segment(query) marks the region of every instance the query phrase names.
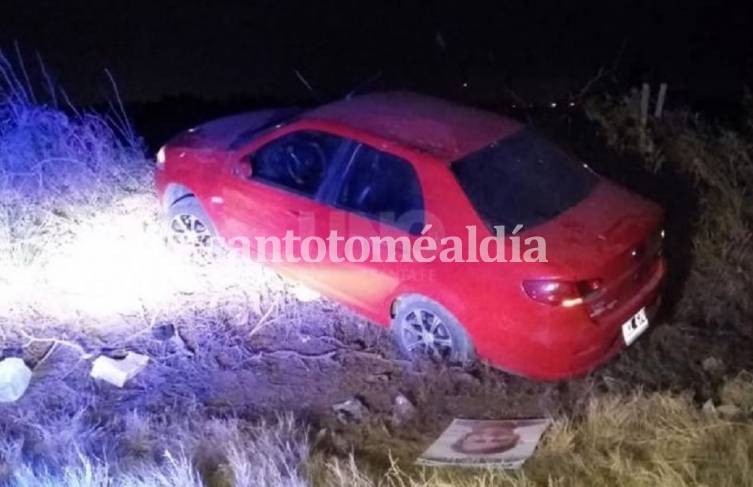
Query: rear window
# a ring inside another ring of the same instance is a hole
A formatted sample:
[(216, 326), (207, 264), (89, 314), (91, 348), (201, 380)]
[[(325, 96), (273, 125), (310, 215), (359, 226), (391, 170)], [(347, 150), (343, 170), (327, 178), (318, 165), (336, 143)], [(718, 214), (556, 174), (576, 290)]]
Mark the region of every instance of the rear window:
[(490, 227), (501, 225), (513, 227), (520, 224), (527, 228), (541, 224), (555, 217), (581, 201), (591, 192), (598, 180), (597, 176), (560, 149), (530, 130), (524, 130), (517, 134), (498, 141), (453, 163), (450, 168), (480, 216)]

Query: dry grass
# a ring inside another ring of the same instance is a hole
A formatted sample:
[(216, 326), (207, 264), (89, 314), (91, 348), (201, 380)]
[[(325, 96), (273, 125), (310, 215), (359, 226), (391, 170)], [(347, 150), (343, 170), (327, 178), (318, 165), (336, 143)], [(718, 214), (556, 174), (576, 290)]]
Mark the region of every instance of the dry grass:
[(278, 296), (285, 285), (271, 273), (229, 257), (202, 268), (165, 247), (164, 225), (153, 188), (153, 161), (145, 156), (140, 140), (136, 137), (117, 99), (108, 113), (83, 112), (68, 104), (64, 92), (52, 84), (40, 64), (44, 97), (36, 92), (20, 55), (14, 65), (0, 51), (0, 251), (0, 331), (12, 335), (14, 323), (33, 322), (37, 325), (64, 322), (81, 329), (139, 328), (177, 309), (221, 309), (247, 322), (263, 314), (260, 296)]
[[(0, 454), (0, 470), (8, 483), (22, 487), (43, 486), (99, 487), (104, 486), (287, 486), (397, 487), (578, 486), (688, 486), (697, 485), (734, 486), (747, 485), (753, 476), (753, 422), (748, 414), (732, 419), (700, 410), (689, 397), (657, 393), (649, 394), (637, 393), (631, 396), (610, 396), (592, 399), (583, 417), (557, 420), (532, 458), (520, 472), (426, 468), (395, 462), (387, 472), (358, 458), (336, 458), (327, 453), (326, 445), (316, 444), (312, 452), (305, 426), (286, 417), (272, 422), (255, 423), (236, 418), (226, 419), (206, 418), (200, 409), (146, 416), (133, 414), (120, 418), (101, 418), (96, 427), (90, 424), (92, 418), (82, 414), (65, 423), (42, 417), (28, 418), (27, 432), (38, 431), (24, 442), (18, 439), (18, 432), (5, 431)], [(743, 410), (753, 402), (753, 383), (746, 373), (730, 382), (736, 390), (734, 405)]]
[[(196, 411), (172, 416), (156, 414), (148, 417), (133, 414), (101, 423), (100, 431), (90, 430), (88, 438), (79, 431), (84, 419), (76, 416), (68, 427), (29, 445), (6, 440), (0, 449), (0, 482), (21, 487), (55, 486), (60, 487), (99, 487), (112, 486), (135, 487), (267, 486), (307, 486), (305, 462), (308, 457), (308, 444), (305, 433), (306, 429), (289, 418), (282, 418), (275, 422), (254, 424), (238, 419), (208, 419)], [(29, 452), (30, 448), (45, 449), (45, 461), (34, 461)], [(38, 430), (49, 432), (49, 424), (36, 424)]]
[[(108, 113), (81, 112), (70, 104), (62, 90), (52, 84), (40, 62), (41, 89), (36, 89), (20, 56), (13, 62), (0, 51), (0, 337), (1, 352), (55, 343), (81, 357), (88, 351), (130, 343), (167, 318), (177, 326), (187, 321), (194, 327), (204, 319), (263, 327), (260, 317), (277, 308), (287, 298), (287, 284), (269, 272), (229, 257), (202, 268), (165, 247), (162, 224), (152, 187), (152, 161), (146, 157), (117, 100)], [(47, 385), (28, 392), (23, 405), (3, 405), (0, 417), (0, 483), (27, 486), (99, 486), (110, 485), (147, 486), (204, 485), (203, 461), (223, 470), (224, 485), (292, 484), (297, 457), (305, 456), (305, 431), (287, 419), (272, 427), (251, 425), (238, 419), (207, 419), (205, 412), (187, 411), (192, 399), (181, 401), (182, 410), (165, 413), (170, 407), (153, 409), (149, 416), (130, 415), (102, 418), (99, 411), (107, 408), (90, 384), (70, 383), (67, 375), (81, 363), (73, 359), (54, 364), (71, 370), (35, 369), (35, 380)], [(283, 440), (284, 434), (296, 441)]]
[[(81, 112), (72, 107), (62, 108), (57, 103), (65, 95), (52, 85), (44, 85), (47, 92), (44, 102), (38, 98), (21, 58), (15, 68), (9, 59), (0, 53), (0, 202), (0, 292), (3, 308), (12, 312), (27, 311), (35, 305), (31, 301), (46, 294), (46, 281), (54, 277), (54, 271), (48, 267), (60, 262), (58, 258), (64, 247), (76, 245), (89, 222), (104, 208), (148, 186), (149, 170), (138, 139), (134, 137), (126, 119), (113, 114)], [(51, 303), (62, 301), (50, 293)]]
[[(638, 393), (632, 396), (610, 396), (592, 399), (582, 419), (558, 419), (546, 435), (537, 452), (519, 473), (477, 470), (442, 469), (430, 470), (397, 464), (383, 476), (365, 475), (356, 462), (329, 461), (326, 465), (322, 485), (413, 487), (436, 486), (448, 487), (525, 486), (693, 486), (697, 485), (730, 486), (748, 485), (753, 475), (753, 424), (749, 415), (734, 420), (703, 412), (687, 396), (674, 396), (662, 393), (646, 394)], [(742, 409), (752, 399), (750, 376), (744, 376), (733, 380), (735, 389), (745, 391), (734, 396), (738, 403), (731, 403)]]
[[(5, 310), (4, 317), (16, 321), (54, 322), (62, 320), (79, 329), (106, 329), (142, 327), (182, 309), (222, 310), (224, 314), (232, 314), (237, 323), (258, 320), (269, 308), (267, 301), (279, 298), (286, 286), (281, 279), (262, 267), (230, 255), (217, 259), (209, 265), (198, 266), (186, 256), (171, 250), (165, 245), (164, 224), (159, 213), (156, 196), (149, 191), (113, 197), (111, 201), (96, 208), (70, 210), (71, 219), (63, 223), (53, 216), (47, 220), (38, 220), (37, 230), (50, 238), (29, 238), (35, 248), (33, 256), (0, 258), (0, 302)], [(15, 239), (0, 239), (0, 245), (14, 245)]]

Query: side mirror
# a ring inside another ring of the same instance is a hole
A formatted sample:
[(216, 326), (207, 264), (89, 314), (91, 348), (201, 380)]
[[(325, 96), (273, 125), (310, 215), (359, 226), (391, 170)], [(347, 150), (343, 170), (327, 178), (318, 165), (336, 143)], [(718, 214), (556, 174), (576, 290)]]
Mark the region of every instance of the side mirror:
[(233, 164), (232, 171), (235, 176), (244, 179), (251, 179), (253, 171), (251, 159), (251, 156), (247, 156), (237, 161)]

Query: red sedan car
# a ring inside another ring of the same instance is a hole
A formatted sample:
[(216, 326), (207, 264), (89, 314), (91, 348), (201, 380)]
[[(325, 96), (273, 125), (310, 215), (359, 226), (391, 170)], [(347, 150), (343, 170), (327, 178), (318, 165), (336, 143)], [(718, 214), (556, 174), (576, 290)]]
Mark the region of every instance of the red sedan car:
[[(552, 380), (586, 373), (609, 359), (645, 331), (657, 304), (666, 266), (662, 256), (662, 211), (658, 206), (602, 178), (528, 128), (503, 116), (409, 93), (384, 93), (353, 97), (307, 111), (271, 110), (252, 112), (210, 122), (176, 136), (157, 153), (156, 184), (175, 237), (204, 245), (214, 236), (247, 238), (257, 256), (265, 243), (295, 231), (302, 237), (318, 237), (326, 244), (323, 259), (300, 258), (323, 249), (305, 249), (300, 240), (286, 248), (286, 258), (272, 264), (282, 273), (347, 305), (377, 323), (391, 328), (403, 352), (461, 363), (477, 357), (507, 371), (537, 379)], [(452, 259), (362, 259), (358, 246), (395, 239), (398, 254), (433, 238), (436, 258), (447, 241), (458, 249)], [(488, 236), (508, 261), (479, 259)], [(546, 244), (534, 260), (514, 259), (530, 249), (531, 237)], [(342, 239), (325, 240), (335, 231)], [(337, 258), (349, 252), (358, 258)]]

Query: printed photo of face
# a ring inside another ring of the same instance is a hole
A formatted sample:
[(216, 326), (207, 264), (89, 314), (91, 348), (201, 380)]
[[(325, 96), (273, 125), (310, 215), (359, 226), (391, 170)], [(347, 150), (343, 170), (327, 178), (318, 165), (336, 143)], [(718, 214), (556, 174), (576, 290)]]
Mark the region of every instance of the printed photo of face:
[(496, 426), (485, 426), (475, 429), (468, 433), (452, 445), (454, 451), (464, 454), (495, 454), (504, 452), (511, 449), (516, 445), (520, 438), (513, 429), (507, 427), (494, 425)]

